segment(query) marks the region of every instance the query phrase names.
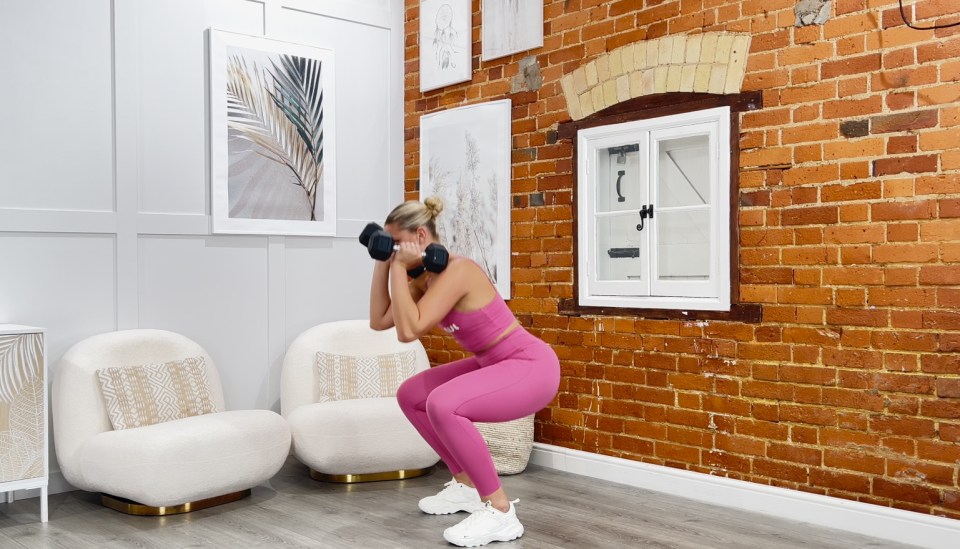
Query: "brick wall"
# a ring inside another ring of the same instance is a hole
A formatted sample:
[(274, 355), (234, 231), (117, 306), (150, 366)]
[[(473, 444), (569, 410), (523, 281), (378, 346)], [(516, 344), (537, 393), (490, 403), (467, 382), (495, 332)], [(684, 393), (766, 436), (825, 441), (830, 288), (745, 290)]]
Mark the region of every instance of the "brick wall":
[[(418, 75), (418, 1), (406, 0), (406, 197), (418, 198), (419, 116), (445, 108), (508, 97), (513, 100), (512, 307), (526, 327), (553, 345), (561, 359), (564, 377), (556, 402), (538, 415), (537, 440), (559, 446), (960, 519), (960, 311), (960, 28), (915, 31), (902, 23), (895, 0), (836, 0), (826, 23), (796, 28), (795, 0), (546, 0), (544, 47), (490, 62), (480, 62), (480, 0), (473, 0), (473, 81), (420, 94)], [(558, 313), (559, 301), (574, 297), (572, 145), (556, 139), (557, 124), (570, 120), (560, 81), (585, 63), (633, 42), (706, 32), (748, 33), (751, 38), (742, 90), (763, 92), (764, 109), (741, 115), (740, 200), (740, 302), (762, 305), (762, 322), (656, 320), (639, 314), (575, 316)], [(921, 26), (960, 20), (955, 0), (903, 0)], [(423, 338), (434, 363), (463, 356), (452, 340), (439, 332)], [(534, 55), (542, 76), (541, 89), (523, 89), (520, 61)]]

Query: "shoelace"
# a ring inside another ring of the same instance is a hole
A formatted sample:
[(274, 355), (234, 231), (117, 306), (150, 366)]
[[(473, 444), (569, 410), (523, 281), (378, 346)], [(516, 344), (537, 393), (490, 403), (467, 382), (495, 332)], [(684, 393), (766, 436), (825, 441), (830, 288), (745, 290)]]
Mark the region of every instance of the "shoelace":
[(452, 480), (444, 484), (445, 488), (440, 493), (455, 489), (456, 485), (459, 484), (457, 480), (456, 479), (452, 479)]
[[(473, 518), (473, 514), (484, 513), (494, 515), (501, 515), (506, 513), (501, 511), (497, 509), (493, 506), (491, 501), (484, 501), (483, 508), (471, 514), (471, 517), (467, 518)], [(509, 503), (515, 505), (519, 503), (519, 498), (514, 500), (509, 501)]]

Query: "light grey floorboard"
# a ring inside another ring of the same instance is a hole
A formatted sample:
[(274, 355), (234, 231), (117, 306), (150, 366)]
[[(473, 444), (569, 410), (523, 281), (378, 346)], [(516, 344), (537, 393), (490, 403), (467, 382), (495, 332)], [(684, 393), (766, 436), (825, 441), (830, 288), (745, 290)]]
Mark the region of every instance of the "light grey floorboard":
[[(442, 530), (462, 520), (466, 515), (430, 516), (417, 511), (417, 499), (435, 493), (450, 476), (443, 468), (427, 476), (409, 480), (348, 485), (321, 483), (310, 479), (304, 466), (291, 459), (272, 480), (255, 488), (250, 498), (202, 511), (167, 517), (131, 517), (99, 506), (97, 495), (78, 491), (50, 496), (50, 522), (38, 523), (39, 498), (0, 504), (0, 547), (14, 549), (180, 549), (206, 547), (299, 549), (382, 548), (451, 548), (442, 538)], [(527, 533), (515, 542), (491, 544), (506, 549), (609, 548), (632, 547), (655, 549), (861, 549), (906, 549), (910, 546), (753, 513), (739, 511), (534, 466), (522, 474), (503, 478), (509, 497), (521, 499), (517, 509)]]

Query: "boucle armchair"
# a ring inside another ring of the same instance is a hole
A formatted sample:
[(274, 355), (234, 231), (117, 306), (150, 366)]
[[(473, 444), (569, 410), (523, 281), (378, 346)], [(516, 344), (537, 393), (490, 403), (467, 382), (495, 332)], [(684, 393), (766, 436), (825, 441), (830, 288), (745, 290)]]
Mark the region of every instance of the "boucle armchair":
[(100, 334), (76, 343), (64, 354), (55, 371), (51, 401), (56, 455), (65, 479), (78, 489), (101, 493), (103, 505), (132, 514), (163, 515), (190, 511), (239, 499), (276, 474), (290, 453), (290, 430), (280, 415), (268, 410), (225, 411), (219, 373), (209, 354), (198, 344), (180, 334), (159, 330), (139, 329)]
[(409, 478), (428, 473), (440, 459), (404, 416), (396, 400), (396, 389), (403, 380), (430, 367), (425, 350), (420, 342), (403, 343), (398, 341), (395, 329), (376, 331), (371, 329), (367, 320), (346, 320), (321, 324), (303, 332), (290, 345), (284, 359), (281, 378), (281, 413), (291, 427), (294, 456), (310, 468), (310, 474), (314, 479), (332, 482), (357, 482)]

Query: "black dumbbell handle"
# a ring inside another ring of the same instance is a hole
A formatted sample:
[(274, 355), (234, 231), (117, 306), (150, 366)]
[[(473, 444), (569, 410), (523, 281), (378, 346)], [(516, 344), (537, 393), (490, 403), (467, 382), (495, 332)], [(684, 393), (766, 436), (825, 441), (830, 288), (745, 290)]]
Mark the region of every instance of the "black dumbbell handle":
[[(394, 244), (393, 247), (393, 251), (395, 252), (399, 251), (400, 247), (398, 244)], [(422, 251), (420, 255), (421, 258), (426, 257), (427, 253), (428, 252)]]
[[(383, 261), (400, 249), (400, 245), (395, 241), (391, 235), (382, 229), (376, 229), (375, 224), (369, 224), (360, 238), (366, 237), (368, 250), (372, 258)], [(449, 256), (448, 251), (441, 245), (432, 242), (420, 255), (423, 259), (427, 270), (434, 272), (440, 272), (445, 269)]]
[[(447, 258), (447, 253), (445, 248), (441, 245), (433, 243), (428, 245), (427, 250), (421, 252), (420, 257), (426, 259), (431, 253), (432, 248), (435, 256), (439, 250), (440, 255), (444, 256), (441, 265), (437, 265), (438, 269), (430, 268), (425, 269), (432, 272), (440, 272), (446, 268)], [(418, 276), (420, 267), (418, 267), (407, 271), (414, 279), (417, 276), (412, 274), (416, 272)], [(394, 244), (393, 249), (394, 253), (399, 250), (399, 245)]]

